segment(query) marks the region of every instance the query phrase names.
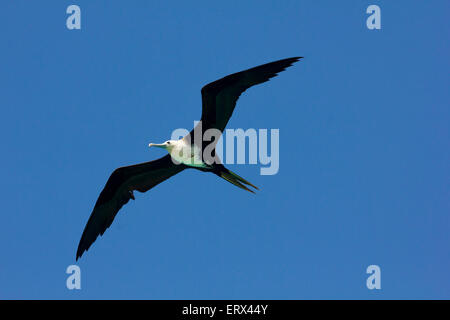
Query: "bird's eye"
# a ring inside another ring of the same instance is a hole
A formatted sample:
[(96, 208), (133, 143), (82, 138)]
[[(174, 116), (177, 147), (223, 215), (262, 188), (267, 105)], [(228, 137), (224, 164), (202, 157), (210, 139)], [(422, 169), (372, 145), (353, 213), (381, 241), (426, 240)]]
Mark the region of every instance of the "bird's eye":
[(170, 145), (170, 143), (171, 142), (167, 141), (167, 144)]

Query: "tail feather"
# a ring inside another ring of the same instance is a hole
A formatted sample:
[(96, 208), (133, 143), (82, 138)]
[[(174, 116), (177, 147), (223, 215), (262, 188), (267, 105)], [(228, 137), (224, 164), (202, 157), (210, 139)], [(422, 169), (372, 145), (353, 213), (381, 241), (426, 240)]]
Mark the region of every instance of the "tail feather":
[(235, 173), (229, 170), (228, 169), (228, 173), (235, 177), (237, 179), (245, 184), (250, 186), (258, 190), (260, 189), (254, 185), (246, 180)]
[(253, 190), (249, 189), (246, 185), (248, 185), (258, 190), (260, 190), (258, 188), (243, 178), (231, 171), (223, 167), (216, 174), (227, 181), (235, 185), (240, 188), (250, 192), (255, 193)]

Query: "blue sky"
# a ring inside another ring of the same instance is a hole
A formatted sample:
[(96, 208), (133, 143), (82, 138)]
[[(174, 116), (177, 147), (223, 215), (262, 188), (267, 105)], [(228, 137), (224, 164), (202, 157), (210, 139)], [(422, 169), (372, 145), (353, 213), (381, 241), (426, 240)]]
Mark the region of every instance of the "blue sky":
[[(231, 1), (225, 2), (147, 1), (3, 1), (0, 5), (1, 62), (0, 83), (1, 93), (2, 181), (0, 188), (2, 203), (0, 230), (0, 298), (57, 299), (339, 299), (450, 298), (449, 209), (450, 172), (449, 47), (448, 1)], [(240, 99), (228, 128), (278, 128), (280, 132), (280, 172), (273, 176), (260, 176), (260, 165), (232, 165), (228, 167), (262, 189), (253, 196), (212, 175), (191, 170), (182, 173), (126, 205), (102, 238), (78, 261), (82, 274), (82, 290), (67, 290), (65, 268), (74, 263), (77, 244), (95, 202), (108, 177), (115, 168), (162, 157), (163, 150), (148, 149), (147, 143), (166, 141), (174, 128), (190, 128), (201, 112), (200, 87), (225, 75), (270, 61), (298, 55), (306, 58), (272, 81), (249, 90)], [(66, 29), (66, 7), (73, 3), (81, 7), (82, 30)], [(382, 30), (367, 30), (365, 9), (371, 4), (380, 5)], [(367, 290), (365, 269), (372, 264), (381, 266), (381, 290)]]

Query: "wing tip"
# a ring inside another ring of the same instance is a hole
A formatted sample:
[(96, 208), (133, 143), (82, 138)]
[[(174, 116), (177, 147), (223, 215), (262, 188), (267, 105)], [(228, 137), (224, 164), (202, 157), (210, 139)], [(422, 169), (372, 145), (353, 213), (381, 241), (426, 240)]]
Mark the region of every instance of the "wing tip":
[(298, 56), (289, 58), (287, 59), (291, 59), (296, 61), (294, 62), (300, 61), (298, 60), (305, 58), (302, 56)]
[(305, 57), (299, 56), (298, 57), (294, 57), (288, 58), (283, 59), (268, 63), (265, 65), (277, 64), (280, 68), (280, 69), (276, 71), (271, 75), (269, 76), (267, 80), (266, 80), (261, 83), (269, 81), (273, 78), (277, 77), (280, 73), (284, 71), (295, 63), (304, 58)]
[(282, 63), (286, 63), (285, 67), (284, 65), (282, 71), (279, 72), (281, 72), (285, 70), (289, 67), (290, 67), (295, 63), (299, 61), (305, 57), (299, 56), (297, 57), (293, 57), (280, 60), (278, 62)]
[(77, 250), (76, 256), (76, 260), (77, 262), (80, 257), (81, 259), (81, 257), (87, 249), (83, 248), (82, 249), (80, 245)]
[(283, 69), (283, 71), (287, 68), (291, 66), (295, 63), (299, 61), (305, 57), (299, 56), (295, 57), (293, 57), (280, 60), (278, 61), (281, 62), (286, 62), (287, 64)]
[[(76, 257), (76, 261), (80, 258), (81, 258), (83, 254), (89, 250), (92, 245), (97, 239), (100, 236), (98, 235), (91, 241), (84, 239), (85, 235), (83, 234), (77, 249)], [(104, 232), (104, 231), (99, 235), (102, 236)]]

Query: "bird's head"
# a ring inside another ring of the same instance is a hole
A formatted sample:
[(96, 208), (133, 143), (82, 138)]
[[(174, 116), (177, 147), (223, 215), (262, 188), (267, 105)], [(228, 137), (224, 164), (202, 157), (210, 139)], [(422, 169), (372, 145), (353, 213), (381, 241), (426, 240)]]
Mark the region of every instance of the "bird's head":
[(176, 143), (176, 141), (174, 140), (169, 140), (161, 144), (150, 143), (149, 146), (150, 147), (157, 147), (165, 149), (170, 152)]

